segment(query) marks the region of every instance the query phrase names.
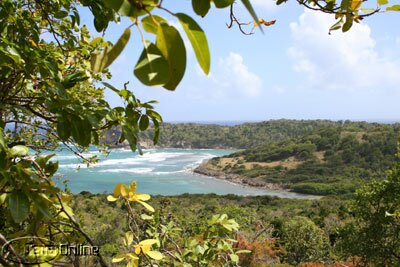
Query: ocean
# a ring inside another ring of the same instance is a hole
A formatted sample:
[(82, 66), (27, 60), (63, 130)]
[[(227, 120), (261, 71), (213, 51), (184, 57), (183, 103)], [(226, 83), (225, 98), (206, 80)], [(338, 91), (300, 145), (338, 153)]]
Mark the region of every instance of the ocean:
[(100, 160), (97, 164), (89, 167), (84, 164), (71, 152), (66, 149), (57, 152), (52, 161), (59, 161), (59, 168), (55, 178), (57, 185), (64, 189), (64, 182), (67, 181), (67, 186), (74, 194), (83, 191), (88, 191), (92, 193), (111, 193), (117, 183), (129, 184), (132, 180), (136, 180), (138, 187), (137, 191), (154, 195), (177, 195), (186, 193), (193, 194), (201, 194), (214, 193), (220, 195), (230, 194), (243, 195), (267, 195), (288, 198), (312, 198), (314, 197), (283, 191), (276, 191), (242, 186), (218, 179), (193, 173), (193, 169), (204, 161), (213, 157), (226, 155), (235, 151), (231, 150), (201, 149), (147, 149), (142, 156), (127, 149), (111, 149), (111, 153), (107, 156), (103, 155), (93, 148), (82, 155), (89, 157), (97, 154)]

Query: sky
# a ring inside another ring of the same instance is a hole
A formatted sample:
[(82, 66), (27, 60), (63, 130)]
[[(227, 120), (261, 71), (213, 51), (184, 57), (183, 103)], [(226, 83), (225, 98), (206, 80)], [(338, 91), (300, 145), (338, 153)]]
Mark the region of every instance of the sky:
[[(176, 90), (172, 92), (159, 87), (148, 87), (141, 84), (133, 75), (133, 69), (143, 48), (138, 31), (133, 29), (130, 41), (120, 56), (110, 67), (113, 77), (109, 82), (118, 88), (122, 88), (124, 83), (129, 81), (129, 87), (141, 101), (158, 100), (157, 110), (167, 122), (260, 121), (275, 119), (312, 119), (390, 121), (400, 121), (400, 42), (399, 13), (393, 12), (380, 13), (365, 19), (359, 24), (355, 24), (349, 32), (336, 31), (329, 35), (329, 27), (335, 23), (334, 17), (328, 14), (307, 10), (292, 1), (276, 7), (274, 0), (252, 0), (253, 4), (259, 17), (268, 20), (276, 20), (275, 25), (264, 28), (264, 34), (256, 29), (253, 35), (244, 35), (235, 27), (228, 29), (226, 25), (229, 20), (229, 10), (212, 8), (204, 19), (191, 12), (191, 0), (164, 0), (165, 6), (175, 12), (184, 12), (194, 17), (207, 35), (211, 54), (211, 69), (208, 77), (202, 73), (190, 44), (176, 18), (169, 16), (164, 12), (158, 12), (180, 31), (187, 48), (187, 63), (185, 76)], [(105, 39), (115, 42), (121, 34), (129, 21), (123, 20), (120, 25), (111, 24), (105, 35)], [(239, 2), (234, 8), (238, 18), (244, 23), (252, 20)], [(96, 35), (89, 12), (83, 11), (82, 22)], [(123, 104), (115, 94), (107, 91), (106, 98), (113, 106)], [(146, 36), (150, 41), (153, 36)]]

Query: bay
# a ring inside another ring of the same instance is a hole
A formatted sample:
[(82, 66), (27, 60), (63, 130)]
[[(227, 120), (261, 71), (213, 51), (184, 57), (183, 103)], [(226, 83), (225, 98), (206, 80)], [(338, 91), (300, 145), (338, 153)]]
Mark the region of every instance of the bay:
[(235, 150), (205, 149), (151, 149), (145, 150), (142, 156), (127, 149), (111, 149), (111, 153), (105, 156), (93, 148), (83, 155), (87, 157), (97, 155), (100, 161), (93, 166), (88, 167), (84, 164), (71, 152), (66, 149), (61, 149), (52, 160), (59, 161), (59, 169), (56, 177), (58, 186), (63, 187), (63, 182), (68, 181), (67, 186), (74, 194), (83, 191), (88, 191), (92, 193), (110, 193), (117, 183), (129, 184), (132, 180), (136, 180), (138, 185), (138, 192), (156, 195), (177, 195), (186, 193), (193, 194), (202, 194), (213, 193), (221, 195), (229, 194), (244, 195), (267, 195), (288, 198), (316, 198), (311, 196), (282, 191), (274, 191), (238, 185), (218, 179), (193, 173), (193, 169), (204, 161), (213, 157), (227, 155)]

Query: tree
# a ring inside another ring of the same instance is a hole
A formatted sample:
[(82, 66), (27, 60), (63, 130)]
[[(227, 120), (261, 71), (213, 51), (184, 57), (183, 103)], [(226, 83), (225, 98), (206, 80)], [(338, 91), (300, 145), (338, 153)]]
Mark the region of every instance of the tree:
[(340, 235), (341, 236), (338, 247), (346, 256), (353, 255), (360, 256), (365, 264), (369, 264), (383, 266), (395, 266), (400, 264), (400, 240), (399, 236), (400, 230), (400, 164), (396, 162), (388, 173), (386, 180), (380, 181), (373, 181), (359, 189), (356, 194), (356, 198), (351, 209), (354, 214), (354, 221), (346, 226), (345, 226)]
[[(128, 88), (128, 84), (118, 89), (104, 81), (111, 76), (107, 68), (120, 54), (129, 41), (132, 27), (136, 27), (141, 33), (145, 31), (155, 36), (155, 43), (142, 38), (143, 51), (135, 66), (134, 74), (144, 85), (161, 86), (169, 90), (175, 90), (184, 75), (186, 64), (186, 54), (184, 44), (178, 31), (163, 18), (152, 13), (155, 9), (176, 16), (189, 38), (201, 67), (206, 74), (209, 70), (210, 58), (206, 36), (197, 23), (188, 15), (174, 12), (164, 7), (163, 1), (152, 0), (4, 0), (0, 3), (0, 59), (0, 198), (2, 218), (6, 218), (2, 225), (1, 242), (6, 245), (10, 254), (0, 254), (0, 264), (9, 265), (12, 260), (20, 264), (25, 260), (21, 255), (24, 243), (23, 239), (10, 244), (10, 238), (29, 236), (74, 242), (84, 237), (90, 244), (94, 244), (88, 235), (83, 231), (68, 204), (71, 198), (69, 194), (56, 187), (52, 178), (58, 167), (57, 162), (50, 161), (52, 156), (42, 156), (42, 150), (55, 150), (61, 143), (88, 164), (96, 162), (96, 158), (84, 158), (81, 153), (91, 145), (102, 147), (102, 132), (118, 125), (123, 129), (119, 141), (127, 140), (132, 150), (137, 150), (138, 132), (146, 130), (152, 123), (154, 142), (158, 140), (161, 117), (154, 109), (155, 101), (141, 102)], [(359, 15), (360, 1), (343, 0), (340, 5), (334, 1), (298, 2), (308, 7), (337, 15), (339, 22), (332, 29), (348, 30), (353, 22), (375, 13), (378, 9)], [(123, 31), (118, 41), (113, 45), (100, 37), (92, 39), (87, 29), (80, 24), (79, 4), (90, 9), (94, 16), (94, 26), (99, 33), (105, 31), (110, 23), (119, 21), (121, 16), (130, 17), (133, 23)], [(192, 5), (196, 14), (205, 17), (213, 2), (216, 8), (231, 8), (231, 20), (242, 30), (243, 24), (236, 19), (233, 12), (233, 0), (193, 1)], [(112, 90), (124, 100), (124, 106), (111, 108), (103, 96), (105, 88)], [(258, 18), (248, 0), (242, 0), (243, 5), (250, 13), (255, 26), (272, 24)], [(118, 196), (126, 197), (130, 191), (120, 187)], [(99, 254), (99, 264), (106, 265), (105, 260)], [(399, 10), (398, 6), (392, 6), (390, 10)], [(380, 0), (378, 4), (387, 4)]]
[(329, 245), (328, 238), (322, 229), (317, 226), (309, 219), (305, 217), (296, 217), (284, 223), (282, 230), (282, 238), (283, 246), (286, 252), (287, 261), (291, 264), (298, 264), (304, 262), (323, 262), (327, 260), (329, 251)]

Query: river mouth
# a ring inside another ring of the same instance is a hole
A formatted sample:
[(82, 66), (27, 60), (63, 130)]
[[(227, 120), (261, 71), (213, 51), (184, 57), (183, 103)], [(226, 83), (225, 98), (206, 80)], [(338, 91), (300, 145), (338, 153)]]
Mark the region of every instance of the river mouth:
[(80, 162), (72, 153), (66, 150), (60, 150), (52, 160), (59, 161), (59, 169), (56, 175), (57, 185), (63, 188), (63, 181), (68, 181), (67, 186), (73, 193), (87, 191), (93, 193), (111, 193), (117, 183), (129, 184), (132, 180), (136, 180), (138, 185), (138, 192), (166, 196), (186, 194), (207, 194), (212, 193), (220, 195), (233, 194), (243, 196), (269, 195), (283, 198), (316, 199), (320, 196), (306, 195), (280, 190), (271, 190), (241, 185), (211, 177), (193, 173), (193, 169), (205, 161), (212, 158), (227, 155), (236, 151), (234, 150), (210, 149), (184, 149), (165, 148), (161, 149), (152, 149), (144, 150), (144, 154), (141, 156), (126, 149), (111, 149), (111, 153), (106, 156), (93, 149), (83, 155), (88, 156), (98, 155), (100, 160), (96, 165), (88, 167)]

